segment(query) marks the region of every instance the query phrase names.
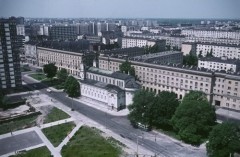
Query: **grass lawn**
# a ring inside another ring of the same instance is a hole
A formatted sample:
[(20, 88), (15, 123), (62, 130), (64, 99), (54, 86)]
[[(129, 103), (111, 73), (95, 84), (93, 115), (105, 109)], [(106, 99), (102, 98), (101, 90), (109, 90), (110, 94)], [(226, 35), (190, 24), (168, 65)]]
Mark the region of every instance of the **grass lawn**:
[(20, 130), (31, 126), (35, 126), (35, 121), (37, 117), (36, 114), (35, 116), (23, 118), (21, 119), (14, 120), (10, 122), (0, 124), (0, 134), (3, 134), (8, 133), (12, 131)]
[(34, 149), (24, 152), (21, 153), (21, 154), (10, 156), (11, 157), (51, 157), (51, 153), (46, 146), (42, 147), (41, 147)]
[(64, 87), (64, 82), (62, 82), (56, 78), (53, 78), (51, 81), (50, 79), (46, 77), (44, 73), (37, 73), (33, 74), (30, 74), (29, 76), (35, 79), (40, 81), (50, 87), (53, 87), (57, 89), (63, 89)]
[(53, 108), (52, 109), (49, 114), (45, 117), (44, 122), (44, 123), (48, 123), (64, 119), (69, 118), (71, 117), (68, 115), (68, 114), (61, 110), (55, 107)]
[(41, 73), (37, 73), (33, 74), (30, 74), (29, 76), (37, 80), (41, 81), (45, 79), (46, 79), (46, 78), (45, 74)]
[(53, 87), (57, 89), (63, 89), (64, 87), (64, 83), (59, 80), (55, 78), (52, 80), (48, 79), (42, 80), (42, 83), (46, 84), (48, 86)]
[(72, 130), (75, 126), (75, 124), (73, 123), (65, 123), (63, 124), (62, 124), (54, 126), (47, 128), (42, 129), (42, 130), (45, 135), (53, 145), (55, 147), (57, 147), (65, 138)]
[(65, 157), (113, 157), (118, 157), (121, 153), (121, 149), (114, 144), (111, 143), (103, 137), (100, 134), (97, 130), (85, 126), (80, 128), (70, 140), (63, 148), (61, 152), (62, 156)]

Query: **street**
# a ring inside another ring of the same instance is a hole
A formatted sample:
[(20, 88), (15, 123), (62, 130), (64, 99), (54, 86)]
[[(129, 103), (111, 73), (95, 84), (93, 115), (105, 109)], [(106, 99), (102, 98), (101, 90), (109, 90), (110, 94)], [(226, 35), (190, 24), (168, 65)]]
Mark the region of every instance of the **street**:
[[(23, 80), (29, 85), (33, 88), (33, 84), (37, 85), (37, 89), (41, 92), (47, 95), (80, 113), (91, 119), (104, 126), (110, 130), (120, 135), (124, 138), (126, 138), (138, 144), (155, 153), (162, 156), (167, 157), (184, 157), (193, 155), (197, 157), (201, 157), (206, 156), (204, 149), (200, 149), (189, 146), (184, 146), (180, 144), (170, 140), (164, 136), (160, 137), (157, 136), (152, 132), (144, 132), (138, 129), (133, 128), (128, 120), (126, 116), (122, 116), (122, 117), (110, 115), (100, 110), (98, 110), (82, 103), (73, 100), (68, 98), (65, 93), (61, 92), (52, 92), (50, 93), (46, 91), (47, 87), (45, 85), (28, 78), (28, 77), (23, 76)], [(153, 137), (156, 137), (156, 143)], [(162, 139), (160, 140), (157, 139)]]

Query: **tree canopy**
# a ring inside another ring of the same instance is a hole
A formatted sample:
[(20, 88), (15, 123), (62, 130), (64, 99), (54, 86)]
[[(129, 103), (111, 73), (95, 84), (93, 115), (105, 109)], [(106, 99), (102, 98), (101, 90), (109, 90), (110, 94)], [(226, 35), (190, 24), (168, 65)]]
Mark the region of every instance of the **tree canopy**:
[(171, 127), (170, 120), (172, 117), (179, 103), (177, 99), (176, 98), (176, 94), (172, 92), (164, 91), (157, 95), (155, 95), (155, 93), (147, 91), (148, 90), (139, 90), (134, 96), (133, 100), (133, 104), (129, 105), (129, 110), (130, 112), (129, 117), (130, 121), (140, 122), (151, 126), (155, 126), (159, 128), (167, 128)]
[(209, 157), (229, 157), (231, 153), (231, 157), (236, 152), (240, 153), (240, 126), (235, 125), (237, 124), (229, 123), (221, 123), (223, 124), (219, 124), (213, 128), (213, 129), (210, 133), (209, 137), (209, 141), (206, 146), (207, 148), (207, 153)]
[(183, 64), (186, 65), (193, 66), (197, 66), (198, 64), (198, 58), (195, 56), (191, 54), (189, 55), (183, 56)]
[(214, 125), (215, 125), (216, 117), (215, 111), (214, 107), (210, 105), (204, 93), (203, 92), (195, 91), (190, 91), (190, 93), (186, 94), (186, 95), (181, 103), (178, 108), (177, 108), (175, 113), (171, 120), (173, 126), (175, 131), (177, 131), (177, 132), (181, 139), (187, 143), (197, 145), (201, 143), (201, 139), (206, 138), (207, 138), (209, 133)]
[(135, 77), (135, 69), (132, 65), (131, 67), (131, 63), (128, 61), (123, 62), (120, 66), (119, 64), (119, 67), (120, 71), (123, 73), (129, 74), (127, 73), (131, 74), (130, 75)]
[(57, 78), (62, 82), (63, 82), (67, 79), (68, 75), (68, 73), (66, 69), (65, 68), (61, 68), (57, 73)]
[(153, 125), (159, 128), (161, 128), (168, 129), (169, 127), (171, 128), (170, 120), (174, 114), (177, 107), (178, 107), (179, 103), (179, 101), (178, 101), (175, 93), (166, 91), (161, 91), (155, 98), (155, 102), (151, 109), (152, 114), (152, 121)]
[(43, 70), (47, 77), (51, 79), (54, 77), (55, 77), (55, 76), (57, 72), (57, 68), (54, 63), (48, 63), (50, 64), (46, 64), (43, 66)]
[(79, 97), (81, 95), (80, 90), (80, 85), (78, 81), (72, 76), (68, 76), (68, 77), (65, 83), (64, 88), (65, 92), (67, 93), (69, 97)]

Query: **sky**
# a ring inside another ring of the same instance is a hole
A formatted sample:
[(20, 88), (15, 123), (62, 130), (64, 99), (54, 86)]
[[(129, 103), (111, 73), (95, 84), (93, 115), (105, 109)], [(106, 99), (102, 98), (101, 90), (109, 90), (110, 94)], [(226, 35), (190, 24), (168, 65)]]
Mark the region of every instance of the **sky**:
[(27, 17), (31, 17), (62, 18), (82, 18), (86, 17), (97, 18), (223, 18), (240, 19), (240, 0), (0, 0), (0, 17), (19, 16)]

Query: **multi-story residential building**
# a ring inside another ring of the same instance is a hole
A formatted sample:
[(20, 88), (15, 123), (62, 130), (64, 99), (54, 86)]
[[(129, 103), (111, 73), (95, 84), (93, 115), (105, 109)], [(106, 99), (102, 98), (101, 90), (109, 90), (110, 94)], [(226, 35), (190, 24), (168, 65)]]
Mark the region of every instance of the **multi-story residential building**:
[(122, 48), (137, 47), (153, 46), (156, 44), (159, 46), (159, 51), (164, 51), (165, 49), (166, 41), (164, 40), (156, 40), (143, 38), (129, 37), (123, 37), (122, 40)]
[(79, 24), (78, 25), (78, 34), (80, 35), (89, 34), (89, 24), (87, 23), (81, 23)]
[(85, 69), (81, 63), (81, 75), (80, 73), (81, 79), (81, 87), (80, 85), (82, 97), (86, 97), (92, 99), (92, 100), (96, 100), (108, 106), (109, 109), (117, 110), (117, 111), (127, 106), (132, 103), (132, 100), (135, 92), (139, 89), (140, 89), (140, 85), (139, 84), (135, 82), (135, 78), (132, 76), (123, 73), (104, 70), (94, 67), (92, 67)]
[(181, 49), (182, 43), (186, 41), (186, 40), (185, 36), (175, 36), (177, 35), (173, 36), (167, 35), (155, 34), (149, 33), (151, 34), (134, 33), (130, 33), (129, 36), (133, 37), (144, 38), (155, 39), (166, 40), (166, 45), (172, 47), (170, 48), (174, 48)]
[(181, 33), (182, 35), (189, 36), (199, 37), (210, 38), (218, 38), (235, 39), (240, 40), (240, 32), (225, 31), (205, 30), (200, 30), (189, 29), (185, 30), (182, 30)]
[(181, 48), (181, 52), (183, 52), (183, 55), (187, 55), (191, 54), (195, 56), (197, 55), (196, 52), (197, 47), (196, 49), (197, 43), (193, 42), (183, 42)]
[(87, 40), (91, 43), (101, 43), (102, 41), (102, 37), (98, 36), (94, 36), (86, 35), (85, 38)]
[(225, 44), (209, 43), (197, 43), (196, 52), (198, 56), (200, 53), (204, 56), (205, 56), (212, 51), (212, 55), (215, 57), (221, 57), (226, 56), (227, 58), (234, 59), (240, 59), (240, 45), (229, 44)]
[(215, 76), (215, 85), (213, 88), (213, 105), (218, 106), (219, 106), (230, 109), (239, 110), (240, 110), (240, 77), (239, 73), (233, 75), (224, 73), (215, 72), (214, 74)]
[(37, 50), (37, 43), (39, 42), (32, 41), (28, 41), (30, 42), (26, 42), (24, 46), (25, 53), (24, 54), (25, 62), (30, 64), (33, 65), (38, 65), (38, 61)]
[(232, 59), (227, 59), (227, 57), (223, 57), (219, 58), (217, 57), (207, 57), (205, 58), (200, 58), (198, 61), (198, 66), (199, 68), (203, 68), (215, 71), (219, 71), (223, 70), (227, 72), (231, 72), (235, 73), (239, 71), (240, 65), (240, 60)]
[(49, 30), (50, 38), (53, 40), (76, 40), (77, 38), (78, 33), (77, 32), (77, 25), (55, 25), (49, 28)]
[[(208, 99), (212, 105), (215, 105), (223, 107), (228, 107), (236, 110), (240, 110), (240, 96), (238, 91), (240, 90), (240, 74), (239, 72), (232, 74), (223, 73), (219, 72), (213, 72), (209, 70), (202, 68), (198, 68), (190, 66), (183, 66), (179, 64), (165, 65), (159, 65), (152, 63), (147, 63), (136, 61), (130, 61), (135, 70), (137, 76), (140, 81), (143, 88), (158, 93), (165, 90), (168, 91), (172, 91), (176, 93), (178, 98), (182, 99), (185, 94), (191, 90), (195, 90), (202, 91), (207, 94)], [(99, 68), (114, 71), (119, 71), (119, 66), (126, 60), (121, 58), (116, 58), (104, 56), (99, 56)], [(231, 85), (230, 89), (228, 87)]]
[(17, 35), (20, 35), (25, 36), (25, 26), (23, 25), (16, 25), (17, 31)]
[(223, 44), (221, 43), (226, 44), (240, 44), (240, 40), (238, 39), (221, 38), (214, 38), (204, 37), (200, 37), (188, 36), (186, 37), (187, 41), (194, 42), (203, 42), (216, 43)]
[(70, 42), (72, 43), (66, 42), (61, 42), (55, 45), (53, 43), (47, 44), (40, 43), (37, 48), (38, 65), (42, 67), (44, 65), (50, 63), (55, 63), (55, 64), (58, 68), (59, 69), (63, 68), (67, 69), (68, 73), (73, 75), (80, 76), (80, 63), (85, 63), (85, 65), (92, 66), (94, 57), (95, 57), (95, 54), (91, 52), (86, 52), (86, 50), (82, 50), (79, 46), (82, 44), (79, 42)]
[(163, 51), (165, 52), (160, 52), (156, 53), (143, 55), (132, 57), (129, 58), (129, 60), (137, 61), (147, 63), (164, 64), (171, 63), (178, 64), (182, 64), (183, 60), (183, 53), (179, 51)]
[(112, 56), (116, 56), (114, 55), (121, 56), (125, 56), (132, 57), (142, 55), (146, 54), (145, 53), (145, 52), (144, 48), (137, 47), (133, 47), (131, 48), (122, 48), (110, 50), (104, 50), (100, 51), (100, 55), (101, 54)]
[(16, 23), (16, 19), (12, 17), (13, 18), (7, 19), (0, 19), (0, 89), (5, 89), (15, 87), (21, 87), (22, 84), (20, 66), (20, 59), (19, 42), (17, 34)]

